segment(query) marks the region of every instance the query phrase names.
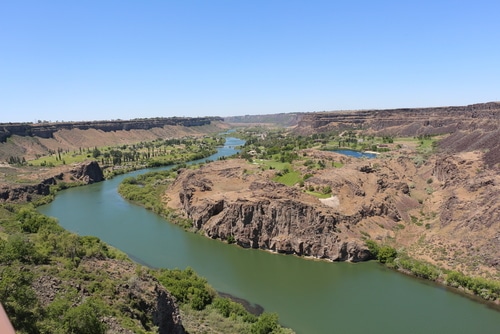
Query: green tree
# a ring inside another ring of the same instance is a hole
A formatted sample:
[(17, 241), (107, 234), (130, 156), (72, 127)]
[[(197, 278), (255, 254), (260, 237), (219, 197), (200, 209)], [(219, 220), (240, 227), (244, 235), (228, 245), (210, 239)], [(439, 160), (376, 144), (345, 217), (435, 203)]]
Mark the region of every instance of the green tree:
[(92, 153), (93, 158), (97, 158), (101, 155), (101, 151), (95, 147)]

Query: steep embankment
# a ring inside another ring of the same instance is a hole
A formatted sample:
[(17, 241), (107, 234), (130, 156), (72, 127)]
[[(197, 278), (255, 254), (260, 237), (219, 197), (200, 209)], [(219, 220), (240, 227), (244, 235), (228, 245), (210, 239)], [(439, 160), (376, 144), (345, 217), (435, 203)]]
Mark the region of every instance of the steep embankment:
[(82, 122), (64, 123), (18, 124), (0, 124), (0, 161), (6, 161), (11, 157), (25, 158), (27, 160), (61, 150), (77, 150), (81, 148), (88, 148), (136, 143), (143, 141), (150, 141), (160, 138), (179, 138), (185, 136), (195, 136), (214, 133), (229, 128), (220, 117), (202, 117), (200, 118), (176, 118), (146, 119), (123, 121)]
[(274, 127), (289, 127), (296, 126), (302, 117), (304, 113), (277, 113), (279, 114), (257, 115), (231, 116), (224, 118), (225, 122), (237, 127), (263, 126)]
[(194, 227), (205, 232), (207, 236), (235, 242), (242, 246), (333, 260), (350, 261), (368, 260), (369, 254), (359, 237), (359, 233), (349, 230), (360, 219), (354, 215), (345, 215), (324, 204), (318, 199), (295, 188), (287, 187), (269, 180), (265, 173), (260, 173), (258, 167), (248, 164), (241, 159), (212, 163), (195, 171), (183, 170), (175, 182), (166, 193), (167, 203), (170, 207), (182, 210), (185, 215), (193, 220)]

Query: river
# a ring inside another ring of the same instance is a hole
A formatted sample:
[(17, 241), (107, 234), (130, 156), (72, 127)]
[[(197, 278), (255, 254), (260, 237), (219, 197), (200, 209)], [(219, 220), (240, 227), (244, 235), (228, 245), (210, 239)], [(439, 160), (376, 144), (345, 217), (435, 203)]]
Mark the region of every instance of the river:
[[(179, 268), (191, 267), (219, 291), (228, 293), (264, 307), (266, 311), (279, 313), (281, 324), (292, 328), (299, 334), (350, 333), (498, 333), (500, 329), (500, 312), (464, 296), (450, 292), (447, 288), (394, 272), (374, 262), (354, 264), (307, 260), (292, 256), (280, 255), (258, 250), (244, 249), (207, 238), (197, 234), (187, 232), (139, 206), (134, 205), (122, 199), (116, 190), (123, 178), (150, 171), (141, 170), (88, 186), (68, 189), (59, 193), (53, 202), (38, 209), (41, 213), (58, 218), (61, 226), (80, 235), (93, 235), (129, 254), (134, 260), (152, 267)], [(237, 138), (228, 138), (225, 147), (209, 159), (216, 160), (219, 156), (235, 154), (235, 146), (242, 143)]]

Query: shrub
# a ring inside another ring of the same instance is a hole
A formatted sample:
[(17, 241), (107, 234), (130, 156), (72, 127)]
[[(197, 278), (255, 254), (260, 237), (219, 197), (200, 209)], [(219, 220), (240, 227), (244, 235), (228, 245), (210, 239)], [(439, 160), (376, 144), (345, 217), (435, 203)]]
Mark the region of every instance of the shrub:
[(195, 310), (201, 310), (205, 308), (205, 306), (211, 303), (215, 295), (215, 291), (210, 287), (205, 279), (197, 276), (191, 268), (187, 268), (186, 270), (182, 270), (176, 269), (172, 270), (162, 269), (154, 273), (158, 279), (176, 298), (179, 303), (188, 304)]
[(371, 240), (366, 240), (365, 243), (369, 250), (372, 255), (372, 257), (382, 263), (392, 263), (397, 256), (397, 251), (393, 248), (387, 245), (379, 246), (375, 241)]
[(88, 299), (79, 306), (70, 308), (65, 314), (63, 319), (63, 323), (67, 333), (90, 334), (98, 334), (106, 332), (106, 327), (104, 323), (100, 321), (100, 318), (104, 312), (103, 307), (95, 302), (91, 299)]
[(377, 256), (378, 261), (382, 263), (392, 263), (396, 257), (397, 255), (397, 251), (393, 248), (389, 246), (386, 245), (381, 247), (380, 246)]
[(254, 334), (267, 334), (272, 333), (272, 332), (280, 327), (278, 323), (278, 316), (274, 313), (263, 313), (258, 319), (252, 326), (251, 329), (251, 333)]

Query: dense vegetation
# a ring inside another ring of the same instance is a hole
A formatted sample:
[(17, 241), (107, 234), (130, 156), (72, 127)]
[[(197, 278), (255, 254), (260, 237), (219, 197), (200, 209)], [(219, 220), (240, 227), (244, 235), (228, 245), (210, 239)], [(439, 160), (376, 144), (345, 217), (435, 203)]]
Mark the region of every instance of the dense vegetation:
[[(80, 237), (70, 233), (61, 228), (54, 219), (41, 215), (30, 205), (9, 205), (5, 204), (0, 207), (0, 300), (17, 331), (21, 333), (104, 333), (105, 327), (100, 318), (105, 315), (114, 315), (121, 319), (126, 316), (119, 312), (120, 305), (110, 305), (103, 302), (104, 296), (111, 296), (114, 282), (99, 274), (87, 272), (80, 264), (83, 259), (93, 258), (126, 260), (125, 255), (101, 242), (97, 237)], [(34, 286), (46, 277), (51, 277), (52, 282), (69, 282), (60, 286), (52, 302), (44, 304), (41, 292)], [(81, 289), (84, 286), (93, 292), (92, 297), (81, 300)]]
[(139, 175), (136, 177), (131, 177), (125, 178), (119, 186), (118, 191), (122, 197), (128, 200), (139, 204), (159, 215), (187, 229), (191, 228), (191, 222), (187, 219), (181, 217), (175, 212), (166, 208), (161, 199), (162, 194), (168, 185), (175, 179), (176, 171), (180, 168), (188, 167), (184, 164), (177, 166), (170, 170), (153, 172)]

